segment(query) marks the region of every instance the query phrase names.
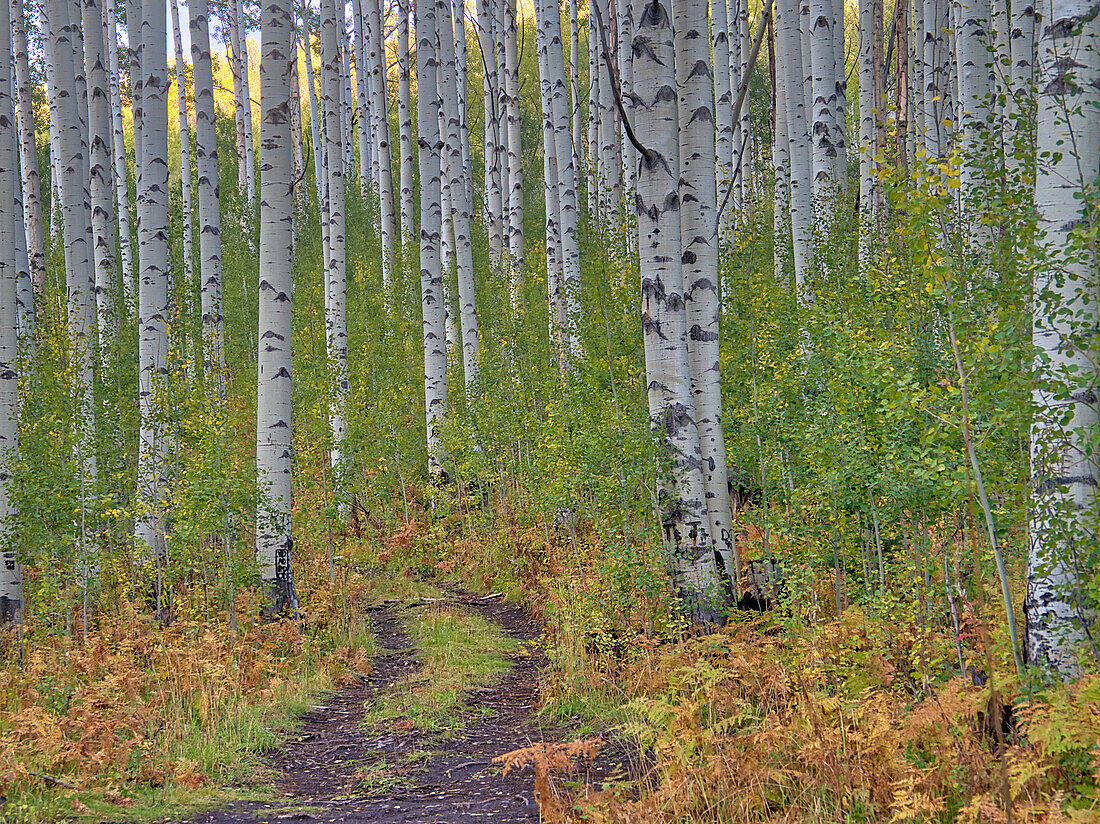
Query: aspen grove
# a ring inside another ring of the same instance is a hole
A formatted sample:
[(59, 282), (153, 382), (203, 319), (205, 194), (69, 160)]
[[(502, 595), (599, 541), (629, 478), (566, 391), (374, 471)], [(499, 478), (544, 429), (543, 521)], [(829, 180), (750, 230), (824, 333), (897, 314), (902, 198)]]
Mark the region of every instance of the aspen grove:
[[(385, 670), (386, 627), (401, 619), (425, 673), (432, 659), (410, 610), (504, 598), (539, 618), (541, 712), (564, 721), (550, 750), (504, 757), (505, 775), (533, 763), (545, 821), (1086, 821), (1097, 815), (1100, 741), (1100, 441), (1097, 326), (1100, 321), (1100, 13), (1082, 0), (53, 0), (9, 0), (0, 10), (0, 272), (0, 754), (0, 821), (107, 820), (120, 804), (148, 821), (222, 804), (262, 750), (280, 745), (302, 707), (329, 710), (320, 693)], [(637, 755), (618, 785), (553, 777), (613, 741)], [(362, 798), (382, 798), (405, 773), (381, 762), (356, 774)], [(551, 748), (580, 726), (603, 734), (565, 751)], [(483, 684), (453, 687), (460, 711)], [(118, 678), (113, 696), (94, 699), (94, 682)]]

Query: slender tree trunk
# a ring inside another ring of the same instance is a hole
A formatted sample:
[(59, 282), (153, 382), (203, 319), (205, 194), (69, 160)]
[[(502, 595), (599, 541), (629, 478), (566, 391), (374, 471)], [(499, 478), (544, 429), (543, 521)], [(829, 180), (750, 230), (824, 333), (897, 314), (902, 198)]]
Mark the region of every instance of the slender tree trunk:
[[(345, 181), (352, 179), (355, 173), (354, 164), (354, 131), (353, 126), (355, 106), (351, 77), (350, 35), (345, 26), (341, 31), (340, 45), (341, 59), (341, 71), (342, 105), (340, 109), (341, 117), (344, 177)], [(380, 169), (377, 158), (372, 156), (376, 171), (376, 183), (380, 186)], [(377, 141), (379, 126), (376, 122), (375, 133), (375, 141)]]
[(261, 11), (261, 161), (262, 165), (259, 257), (260, 271), (256, 465), (260, 491), (256, 527), (256, 554), (269, 615), (295, 616), (298, 607), (292, 571), (291, 487), (293, 442), (291, 333), (292, 329), (293, 192), (291, 139), (288, 109), (291, 102), (292, 61), (295, 57), (291, 0), (264, 0)]
[(497, 73), (495, 58), (495, 41), (494, 14), (495, 4), (504, 0), (477, 0), (478, 35), (483, 69), (483, 112), (484, 122), (483, 141), (485, 202), (484, 206), (485, 222), (488, 236), (490, 261), (495, 267), (503, 260), (504, 240), (503, 209), (501, 183), (501, 155), (498, 149), (498, 137), (500, 126), (500, 109), (496, 85)]
[(303, 218), (308, 199), (308, 188), (305, 184), (306, 175), (304, 151), (304, 140), (302, 114), (301, 87), (297, 53), (298, 48), (297, 19), (295, 15), (295, 25), (293, 49), (290, 110), (293, 159), (293, 168), (295, 195), (295, 234), (294, 238), (296, 244), (300, 228), (299, 221)]
[(89, 185), (98, 330), (100, 347), (114, 338), (117, 327), (116, 307), (117, 293), (114, 287), (114, 266), (115, 230), (112, 205), (114, 198), (113, 175), (110, 144), (112, 127), (103, 37), (102, 10), (98, 0), (81, 0), (81, 24), (84, 32), (85, 60), (87, 69), (88, 111)]
[(590, 0), (588, 34), (588, 59), (589, 69), (588, 112), (586, 136), (587, 152), (587, 203), (589, 218), (599, 225), (602, 220), (603, 186), (599, 172), (599, 122), (600, 114), (599, 93), (601, 73), (599, 67), (601, 49), (596, 16), (592, 11), (593, 6)]
[[(629, 0), (616, 0), (616, 13), (618, 20), (618, 63), (620, 86), (620, 95), (628, 117), (632, 117), (633, 77), (633, 24)], [(623, 173), (622, 181), (625, 203), (633, 202), (636, 187), (635, 178), (639, 156), (623, 127), (620, 141)], [(635, 231), (627, 230), (628, 248), (633, 252)], [(632, 210), (627, 208), (624, 216), (631, 214)]]
[[(775, 190), (773, 216), (773, 268), (778, 281), (788, 286), (794, 281), (789, 269), (791, 229), (790, 209), (791, 205), (791, 167), (790, 136), (788, 123), (789, 103), (787, 86), (788, 82), (788, 67), (779, 62), (780, 37), (783, 32), (780, 3), (774, 7), (772, 48), (775, 55), (775, 117), (773, 151)], [(724, 190), (720, 187), (718, 191), (721, 197)], [(721, 82), (716, 78), (716, 90)], [(720, 51), (715, 48), (716, 59)]]
[[(18, 384), (19, 348), (18, 275), (14, 263), (19, 236), (22, 232), (23, 211), (14, 209), (19, 197), (16, 121), (13, 90), (20, 80), (12, 76), (12, 44), (6, 35), (0, 38), (0, 518), (5, 524), (17, 514), (9, 492), (12, 475), (11, 466), (18, 458), (18, 438), (19, 388)], [(24, 603), (22, 569), (11, 541), (5, 541), (0, 557), (0, 622), (21, 623)], [(12, 30), (11, 5), (0, 3), (0, 33)], [(33, 118), (30, 127), (33, 133)]]
[(343, 472), (343, 443), (346, 429), (345, 406), (348, 388), (348, 356), (347, 339), (345, 219), (344, 215), (345, 187), (342, 144), (343, 138), (340, 121), (343, 87), (340, 50), (339, 46), (343, 31), (343, 15), (338, 13), (336, 0), (321, 0), (321, 31), (324, 131), (326, 163), (326, 197), (330, 256), (326, 273), (327, 309), (326, 323), (329, 364), (332, 383), (329, 401), (333, 443), (331, 453), (332, 468), (339, 479)]
[(508, 231), (509, 251), (514, 297), (522, 294), (525, 261), (524, 256), (523, 207), (523, 183), (518, 42), (516, 0), (499, 0), (500, 4), (505, 6), (505, 24), (501, 31), (504, 42), (504, 83), (508, 170), (507, 174), (508, 208)]
[(548, 35), (544, 0), (537, 0), (535, 7), (536, 15), (536, 39), (543, 138), (543, 172), (545, 192), (545, 236), (549, 335), (553, 351), (561, 363), (565, 356), (567, 317), (563, 283), (561, 230), (560, 223), (560, 176), (558, 172), (557, 143), (554, 131), (554, 122), (548, 51)]
[(354, 45), (357, 101), (357, 123), (359, 155), (358, 177), (361, 196), (366, 203), (370, 198), (371, 180), (370, 167), (373, 154), (371, 147), (372, 131), (371, 98), (369, 88), (371, 72), (366, 55), (366, 43), (368, 39), (365, 30), (367, 16), (360, 1), (353, 2), (353, 41)]
[(182, 231), (184, 271), (185, 280), (189, 290), (193, 282), (193, 236), (190, 145), (190, 131), (187, 107), (186, 80), (186, 66), (183, 53), (182, 38), (177, 0), (170, 0), (171, 16), (173, 31), (178, 104), (181, 167)]
[(702, 474), (709, 532), (713, 536), (724, 572), (739, 595), (739, 564), (732, 526), (726, 453), (722, 421), (719, 352), (718, 248), (714, 230), (717, 218), (717, 184), (713, 170), (716, 164), (712, 99), (714, 80), (711, 70), (707, 0), (695, 0), (677, 5), (675, 48), (676, 79), (679, 90), (680, 219), (686, 311), (688, 362), (697, 423)]
[(981, 133), (988, 126), (990, 97), (993, 91), (989, 47), (989, 0), (952, 0), (956, 50), (956, 66), (958, 73), (958, 110), (957, 145), (960, 151), (960, 198), (962, 227), (968, 241), (982, 247), (989, 241), (988, 232), (983, 229), (979, 215), (984, 210), (981, 201), (984, 157), (981, 157), (983, 145)]
[(163, 565), (166, 560), (164, 498), (166, 483), (166, 434), (155, 395), (168, 373), (168, 336), (167, 325), (169, 313), (168, 226), (169, 208), (167, 116), (167, 11), (164, 4), (153, 3), (144, 6), (140, 32), (142, 77), (143, 163), (138, 194), (139, 280), (138, 288), (139, 332), (139, 399), (141, 418), (137, 488), (142, 510), (135, 523), (135, 544), (156, 566), (155, 594), (157, 613), (163, 615), (169, 607), (169, 596), (163, 584)]
[[(712, 0), (712, 24), (716, 145), (716, 180), (719, 197), (724, 197), (733, 181), (734, 143), (734, 126), (732, 117), (733, 97), (733, 81), (730, 62), (731, 52), (727, 27), (727, 11), (726, 0)], [(722, 230), (720, 236), (723, 243), (728, 243), (732, 238), (731, 210), (727, 208), (723, 212), (721, 219)]]
[(241, 89), (243, 109), (245, 166), (245, 194), (249, 212), (255, 207), (256, 186), (255, 174), (254, 131), (253, 125), (249, 51), (248, 46), (248, 22), (244, 14), (242, 0), (232, 0), (239, 23), (238, 30), (241, 79)]
[(106, 0), (107, 46), (112, 117), (114, 180), (116, 195), (119, 240), (121, 260), (123, 297), (129, 306), (136, 298), (133, 270), (134, 261), (131, 238), (129, 183), (122, 115), (121, 92), (119, 86), (119, 66), (117, 36), (117, 24), (114, 0)]
[(430, 475), (435, 479), (445, 478), (443, 466), (445, 458), (439, 429), (447, 404), (447, 390), (443, 282), (439, 253), (442, 224), (440, 159), (442, 147), (439, 130), (440, 102), (438, 92), (437, 21), (436, 16), (437, 0), (416, 0), (417, 72), (418, 157), (421, 192), (420, 269), (425, 387), (426, 443)]
[[(242, 83), (243, 77), (240, 55), (240, 23), (235, 0), (227, 0), (226, 7), (228, 32), (227, 55), (233, 82), (233, 93), (236, 136), (236, 150), (238, 165), (238, 192), (245, 192), (247, 185), (245, 99)], [(131, 4), (135, 0), (128, 0)]]
[[(579, 352), (580, 344), (578, 331), (580, 320), (580, 254), (577, 224), (577, 192), (573, 185), (575, 177), (568, 106), (568, 93), (565, 80), (561, 20), (557, 0), (541, 0), (540, 26), (543, 30), (547, 75), (546, 90), (552, 122), (553, 147), (546, 147), (546, 152), (552, 152), (553, 168), (557, 175), (557, 197), (558, 203), (557, 226), (559, 231), (562, 316), (565, 349), (561, 353), (561, 366), (565, 369)], [(611, 135), (611, 148), (613, 153), (615, 146), (615, 136)], [(618, 161), (614, 160), (615, 177), (618, 177)]]
[(457, 80), (457, 64), (450, 0), (438, 0), (436, 11), (440, 53), (439, 68), (439, 83), (443, 106), (443, 176), (448, 185), (449, 211), (453, 229), (453, 246), (458, 278), (459, 316), (464, 374), (468, 390), (476, 379), (479, 368), (479, 348), (474, 291), (472, 244), (470, 236), (470, 209), (465, 197), (464, 179), (467, 171), (462, 159), (462, 118), (459, 109), (460, 101)]
[(207, 375), (216, 371), (219, 389), (222, 385), (224, 368), (220, 202), (219, 169), (209, 27), (209, 13), (207, 0), (189, 0), (189, 28), (194, 78), (194, 97), (196, 132), (196, 161), (199, 222), (200, 304), (202, 324), (203, 358)]
[(410, 22), (412, 14), (412, 0), (398, 0), (397, 40), (398, 56), (398, 101), (400, 174), (400, 227), (403, 249), (408, 260), (415, 226), (413, 198), (414, 175), (413, 162), (413, 137), (411, 111), (409, 37)]
[(570, 49), (569, 68), (571, 135), (571, 157), (574, 174), (572, 185), (579, 197), (582, 165), (582, 127), (580, 87), (579, 44), (579, 26), (577, 0), (569, 0), (570, 26)]
[[(328, 203), (326, 195), (328, 187), (327, 180), (327, 165), (324, 160), (326, 151), (321, 133), (323, 114), (319, 114), (317, 95), (317, 81), (313, 67), (310, 16), (307, 8), (303, 8), (304, 53), (307, 71), (308, 92), (310, 107), (310, 116), (311, 136), (314, 160), (315, 187), (322, 240), (324, 268), (327, 277), (330, 257)], [(330, 294), (326, 286), (325, 294), (327, 315)]]
[(1040, 357), (1033, 399), (1036, 412), (1031, 434), (1032, 491), (1027, 589), (1025, 604), (1027, 661), (1048, 669), (1066, 681), (1082, 673), (1080, 657), (1086, 650), (1098, 655), (1093, 635), (1097, 607), (1084, 592), (1089, 571), (1084, 565), (1096, 546), (1095, 520), (1098, 471), (1096, 454), (1088, 447), (1097, 427), (1094, 320), (1098, 312), (1095, 203), (1081, 194), (1097, 180), (1100, 167), (1100, 21), (1087, 0), (1044, 0), (1036, 6), (1042, 24), (1037, 63), (1037, 150), (1051, 159), (1039, 165), (1035, 186), (1035, 206), (1039, 216), (1045, 258), (1033, 277), (1035, 302), (1033, 340)]
[(465, 7), (465, 0), (452, 0), (452, 13), (454, 21), (454, 31), (456, 62), (456, 79), (459, 105), (461, 149), (464, 173), (462, 177), (465, 200), (473, 213), (473, 176), (471, 171), (471, 149), (468, 116), (468, 94), (467, 85), (468, 67)]
[(648, 151), (638, 165), (636, 211), (639, 235), (642, 322), (651, 425), (659, 436), (671, 462), (671, 477), (662, 482), (662, 525), (685, 614), (699, 622), (717, 622), (729, 598), (719, 573), (706, 504), (696, 417), (688, 364), (687, 333), (678, 193), (679, 163), (677, 101), (672, 20), (667, 6), (659, 0), (636, 0), (633, 9), (635, 40), (648, 44), (648, 49), (635, 49), (635, 85), (638, 138)]
[(858, 259), (861, 278), (866, 278), (871, 263), (874, 246), (875, 207), (876, 195), (875, 190), (877, 178), (875, 167), (876, 144), (875, 111), (880, 107), (876, 95), (874, 44), (874, 7), (876, 0), (860, 0), (858, 10), (858, 35), (859, 51), (858, 56), (859, 100), (859, 149), (860, 167)]
[(778, 37), (781, 59), (776, 62), (785, 69), (787, 116), (790, 162), (790, 215), (796, 292), (802, 297), (807, 297), (804, 285), (813, 256), (812, 169), (805, 103), (804, 82), (798, 0), (779, 0), (780, 11)]
[(32, 280), (35, 291), (41, 294), (45, 280), (45, 253), (38, 159), (36, 141), (31, 79), (28, 59), (26, 30), (24, 21), (23, 0), (11, 0), (10, 7), (13, 55), (14, 85), (16, 93), (22, 193), (26, 243), (29, 254)]
[(373, 106), (378, 113), (376, 142), (373, 147), (378, 158), (380, 185), (378, 192), (380, 204), (383, 284), (387, 298), (393, 292), (391, 269), (395, 237), (397, 230), (393, 191), (392, 158), (388, 112), (387, 75), (385, 68), (385, 50), (383, 24), (378, 0), (356, 0), (361, 4), (366, 4), (369, 17), (369, 29), (372, 41), (368, 56), (372, 61), (370, 69), (374, 82), (374, 95)]

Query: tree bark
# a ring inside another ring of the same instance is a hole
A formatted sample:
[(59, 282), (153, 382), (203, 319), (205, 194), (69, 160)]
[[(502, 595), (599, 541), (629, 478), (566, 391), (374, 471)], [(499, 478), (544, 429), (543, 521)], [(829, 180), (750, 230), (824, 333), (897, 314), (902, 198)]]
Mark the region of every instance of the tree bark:
[(121, 92), (119, 86), (119, 68), (117, 34), (117, 24), (114, 0), (106, 0), (105, 14), (107, 23), (106, 40), (108, 57), (110, 102), (112, 114), (114, 182), (116, 192), (117, 214), (122, 276), (122, 296), (128, 307), (136, 298), (133, 270), (134, 262), (131, 237), (129, 183), (122, 115)]
[(1027, 660), (1068, 681), (1081, 673), (1080, 656), (1087, 650), (1097, 654), (1090, 632), (1095, 623), (1095, 606), (1082, 591), (1088, 570), (1081, 565), (1095, 550), (1095, 519), (1098, 476), (1097, 457), (1088, 447), (1097, 425), (1094, 322), (1098, 309), (1095, 204), (1081, 195), (1100, 175), (1100, 22), (1088, 0), (1044, 0), (1036, 6), (1042, 25), (1038, 48), (1037, 150), (1051, 159), (1039, 165), (1035, 185), (1035, 207), (1039, 217), (1045, 259), (1035, 272), (1033, 343), (1040, 354), (1033, 400), (1036, 412), (1031, 431), (1032, 488), (1027, 589), (1025, 604)]
[(23, 0), (11, 0), (10, 7), (13, 55), (14, 85), (16, 93), (23, 206), (26, 242), (30, 258), (31, 276), (35, 291), (41, 294), (46, 276), (42, 210), (40, 196), (40, 182), (35, 130), (31, 79), (28, 58), (26, 29), (24, 21)]
[(185, 282), (189, 290), (193, 282), (193, 234), (189, 119), (187, 107), (186, 80), (186, 66), (183, 53), (182, 38), (177, 0), (170, 0), (171, 19), (173, 30), (178, 107), (181, 166), (181, 192), (183, 260)]
[(400, 226), (402, 247), (407, 256), (411, 251), (411, 244), (415, 227), (413, 196), (414, 176), (413, 139), (411, 110), (409, 38), (410, 22), (412, 14), (412, 0), (398, 0), (398, 106), (400, 165), (399, 174), (400, 196)]
[(445, 458), (439, 428), (447, 405), (447, 390), (443, 282), (439, 253), (442, 225), (441, 188), (441, 158), (442, 144), (439, 131), (440, 106), (438, 78), (436, 0), (416, 0), (417, 72), (418, 157), (421, 193), (420, 272), (425, 389), (426, 443), (430, 476), (437, 481), (445, 478), (443, 466)]
[(295, 58), (293, 13), (290, 0), (263, 0), (261, 15), (261, 115), (260, 130), (262, 175), (260, 197), (258, 366), (256, 463), (260, 492), (257, 508), (256, 553), (269, 616), (296, 616), (298, 606), (292, 571), (293, 536), (291, 527), (293, 431), (292, 422), (292, 333), (293, 187), (290, 118), (292, 62)]
[(638, 114), (637, 137), (649, 151), (639, 162), (636, 203), (641, 277), (641, 308), (651, 424), (671, 464), (670, 476), (662, 480), (661, 520), (684, 612), (695, 622), (718, 622), (729, 599), (717, 567), (714, 539), (711, 535), (702, 475), (699, 436), (688, 365), (686, 317), (680, 228), (678, 120), (672, 20), (667, 6), (660, 0), (636, 0), (632, 6), (636, 44), (645, 43), (646, 48), (635, 47), (635, 107)]

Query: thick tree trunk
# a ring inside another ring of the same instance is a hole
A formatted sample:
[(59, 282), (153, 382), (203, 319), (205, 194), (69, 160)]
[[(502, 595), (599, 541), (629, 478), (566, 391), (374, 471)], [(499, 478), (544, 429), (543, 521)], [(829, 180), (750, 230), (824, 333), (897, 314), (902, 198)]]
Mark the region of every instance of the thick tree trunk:
[(535, 7), (536, 15), (536, 43), (539, 77), (540, 100), (542, 116), (545, 231), (549, 336), (553, 350), (559, 359), (563, 357), (566, 346), (564, 338), (567, 322), (566, 305), (564, 299), (559, 195), (560, 183), (557, 162), (557, 143), (554, 131), (553, 107), (549, 65), (547, 28), (544, 1), (537, 0)]
[(439, 253), (442, 224), (440, 159), (442, 148), (439, 130), (440, 106), (438, 78), (436, 0), (416, 0), (417, 72), (418, 157), (421, 193), (420, 202), (420, 271), (425, 388), (426, 443), (430, 475), (435, 479), (445, 478), (443, 463), (445, 459), (439, 428), (447, 406), (447, 389), (443, 281)]
[(138, 292), (139, 328), (139, 400), (141, 416), (137, 489), (142, 511), (135, 523), (136, 546), (156, 565), (155, 591), (157, 612), (162, 614), (169, 606), (169, 595), (163, 584), (163, 564), (166, 559), (165, 531), (166, 455), (166, 433), (156, 401), (156, 392), (168, 375), (169, 257), (169, 193), (167, 119), (167, 11), (164, 4), (152, 3), (143, 7), (141, 26), (141, 60), (143, 133), (141, 184), (138, 194), (139, 278)]
[(838, 140), (838, 124), (836, 116), (837, 94), (832, 0), (810, 0), (810, 51), (812, 66), (812, 92), (814, 97), (812, 120), (813, 208), (818, 231), (827, 232), (838, 193), (838, 173), (839, 153), (843, 143)]
[(642, 320), (651, 423), (671, 461), (671, 476), (662, 482), (662, 525), (684, 611), (696, 622), (718, 622), (729, 598), (718, 569), (705, 500), (698, 431), (688, 363), (687, 337), (678, 192), (679, 162), (677, 101), (672, 21), (667, 6), (659, 0), (637, 0), (633, 5), (635, 42), (644, 42), (648, 48), (635, 50), (635, 85), (638, 138), (648, 151), (638, 164), (636, 209), (639, 235)]
[(1089, 235), (1096, 226), (1095, 204), (1081, 196), (1100, 173), (1100, 21), (1087, 0), (1044, 0), (1036, 7), (1043, 26), (1038, 48), (1037, 150), (1052, 159), (1038, 167), (1035, 188), (1035, 205), (1043, 231), (1045, 260), (1034, 276), (1034, 345), (1041, 354), (1033, 398), (1036, 411), (1031, 434), (1032, 490), (1026, 606), (1026, 659), (1068, 681), (1081, 673), (1080, 656), (1088, 650), (1095, 659), (1097, 647), (1090, 630), (1095, 625), (1096, 605), (1086, 593), (1084, 561), (1096, 548), (1095, 520), (1098, 460), (1088, 446), (1097, 426), (1094, 320), (1098, 312), (1096, 245)]
[(716, 164), (712, 99), (714, 80), (711, 70), (706, 0), (691, 0), (678, 4), (675, 22), (675, 61), (677, 70), (680, 172), (680, 217), (688, 360), (696, 416), (708, 527), (727, 578), (739, 593), (739, 564), (732, 526), (726, 452), (723, 429), (719, 352), (719, 259), (715, 228), (717, 217), (717, 183), (713, 171)]
[(194, 78), (194, 103), (195, 107), (197, 187), (199, 219), (200, 301), (202, 324), (203, 358), (206, 374), (217, 371), (220, 388), (224, 368), (220, 202), (219, 169), (209, 27), (209, 13), (207, 0), (189, 0), (189, 28)]
[(193, 282), (193, 234), (190, 149), (190, 131), (187, 107), (186, 80), (186, 66), (184, 58), (177, 0), (170, 0), (171, 16), (174, 44), (178, 107), (181, 167), (181, 192), (183, 260), (185, 281), (189, 290)]
[(269, 616), (295, 616), (298, 607), (292, 571), (293, 540), (291, 527), (293, 430), (292, 423), (292, 371), (291, 338), (292, 326), (293, 192), (291, 137), (288, 108), (291, 102), (292, 61), (295, 57), (291, 0), (264, 0), (261, 11), (261, 119), (260, 130), (262, 174), (260, 197), (258, 368), (256, 465), (260, 491), (257, 509), (256, 553)]
[(990, 111), (990, 97), (993, 91), (989, 46), (989, 0), (952, 0), (953, 21), (955, 34), (958, 93), (958, 122), (956, 138), (960, 154), (960, 197), (962, 228), (968, 241), (981, 246), (989, 240), (988, 232), (983, 229), (978, 215), (984, 205), (979, 202), (983, 178), (982, 131), (988, 127)]

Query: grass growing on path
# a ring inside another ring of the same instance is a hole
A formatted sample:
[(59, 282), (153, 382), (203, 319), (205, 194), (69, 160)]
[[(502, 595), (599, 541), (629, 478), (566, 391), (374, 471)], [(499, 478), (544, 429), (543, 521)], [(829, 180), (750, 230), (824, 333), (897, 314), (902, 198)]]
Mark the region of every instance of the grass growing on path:
[(510, 657), (520, 651), (520, 644), (506, 635), (500, 627), (476, 613), (451, 605), (441, 605), (422, 610), (409, 616), (406, 627), (415, 647), (419, 668), (381, 696), (366, 717), (370, 725), (402, 720), (411, 727), (429, 733), (456, 734), (471, 718), (463, 710), (465, 695), (471, 691), (487, 686), (506, 673), (511, 667)]

